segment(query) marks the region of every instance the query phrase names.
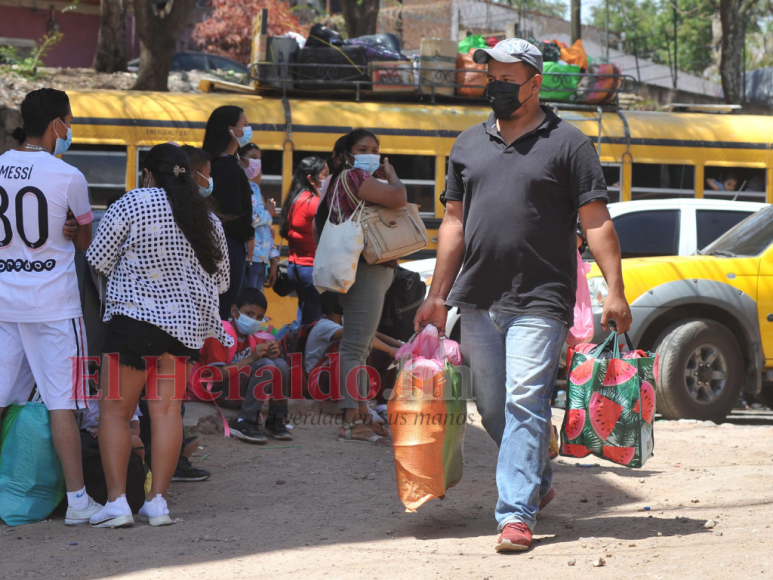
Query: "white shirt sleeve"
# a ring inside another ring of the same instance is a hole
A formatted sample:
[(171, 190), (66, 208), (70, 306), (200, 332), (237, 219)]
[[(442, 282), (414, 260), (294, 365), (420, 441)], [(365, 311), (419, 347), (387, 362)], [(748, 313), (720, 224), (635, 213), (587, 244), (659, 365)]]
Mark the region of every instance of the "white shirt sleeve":
[(124, 214), (120, 200), (111, 205), (101, 220), (96, 234), (87, 252), (87, 258), (89, 262), (97, 271), (106, 276), (110, 276), (117, 263), (122, 252), (122, 247), (129, 234), (131, 226), (129, 221)]
[(75, 171), (72, 176), (68, 185), (66, 193), (68, 206), (73, 213), (79, 225), (85, 225), (93, 222), (94, 218), (89, 199), (88, 188), (87, 182), (83, 174), (79, 171)]
[(336, 323), (331, 320), (323, 318), (317, 324), (317, 326), (320, 326), (319, 335), (320, 339), (325, 342), (330, 343), (334, 334), (339, 330), (343, 328), (342, 326)]

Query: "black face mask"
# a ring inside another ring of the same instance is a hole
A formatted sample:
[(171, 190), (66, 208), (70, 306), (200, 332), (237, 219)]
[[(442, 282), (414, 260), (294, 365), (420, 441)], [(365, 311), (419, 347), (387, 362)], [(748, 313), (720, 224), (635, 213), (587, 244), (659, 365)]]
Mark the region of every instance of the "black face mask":
[[(489, 83), (486, 88), (486, 97), (497, 119), (504, 120), (510, 119), (514, 113), (520, 109), (523, 103), (519, 101), (519, 92), (522, 85), (515, 83), (511, 83), (497, 80)], [(524, 102), (528, 101), (532, 94)]]

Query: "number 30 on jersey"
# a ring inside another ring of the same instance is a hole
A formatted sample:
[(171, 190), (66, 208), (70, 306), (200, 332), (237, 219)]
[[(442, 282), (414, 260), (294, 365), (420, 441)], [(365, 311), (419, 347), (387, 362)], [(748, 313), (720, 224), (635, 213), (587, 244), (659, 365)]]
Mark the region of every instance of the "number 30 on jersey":
[[(19, 190), (15, 197), (15, 212), (16, 230), (19, 236), (27, 247), (34, 250), (44, 246), (48, 239), (48, 210), (46, 198), (42, 191), (35, 187), (29, 186)], [(37, 200), (38, 227), (39, 239), (33, 242), (28, 239), (24, 231), (23, 200), (28, 195), (34, 195)], [(6, 215), (11, 200), (9, 195), (4, 188), (0, 187), (0, 222), (3, 227), (4, 235), (0, 242), (0, 249), (7, 247), (11, 244), (14, 232), (10, 220)]]

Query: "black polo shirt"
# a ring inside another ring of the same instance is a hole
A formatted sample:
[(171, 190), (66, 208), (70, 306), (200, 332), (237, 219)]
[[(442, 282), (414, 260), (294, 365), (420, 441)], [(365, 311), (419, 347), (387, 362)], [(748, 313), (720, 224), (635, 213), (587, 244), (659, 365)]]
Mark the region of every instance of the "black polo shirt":
[(607, 189), (598, 156), (591, 140), (578, 129), (563, 121), (549, 108), (543, 106), (546, 116), (540, 126), (508, 145), (499, 134), (493, 113), (488, 120), (464, 131), (455, 142), (450, 155), (445, 200), (463, 201), (464, 247), (463, 268), (448, 299), (450, 305), (465, 308), (488, 309), (505, 314), (547, 317), (572, 325), (577, 280), (576, 231), (578, 208), (596, 200), (608, 201)]

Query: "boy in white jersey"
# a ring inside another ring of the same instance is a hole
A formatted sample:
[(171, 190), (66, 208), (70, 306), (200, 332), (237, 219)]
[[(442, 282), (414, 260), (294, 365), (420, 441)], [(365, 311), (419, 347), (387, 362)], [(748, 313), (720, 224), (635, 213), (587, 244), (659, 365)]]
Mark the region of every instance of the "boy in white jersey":
[[(81, 357), (88, 356), (74, 259), (76, 248), (86, 251), (90, 243), (92, 215), (86, 180), (81, 172), (54, 156), (65, 152), (71, 141), (72, 114), (66, 93), (52, 89), (41, 89), (29, 93), (20, 106), (24, 127), (13, 132), (21, 146), (0, 156), (0, 346), (0, 422), (6, 406), (26, 400), (35, 383), (50, 414), (53, 444), (63, 469), (69, 505), (65, 521), (67, 525), (86, 524), (102, 507), (91, 499), (85, 491), (82, 469), (79, 431), (74, 410), (85, 407)], [(68, 212), (72, 211), (80, 227), (72, 242), (63, 233)]]

